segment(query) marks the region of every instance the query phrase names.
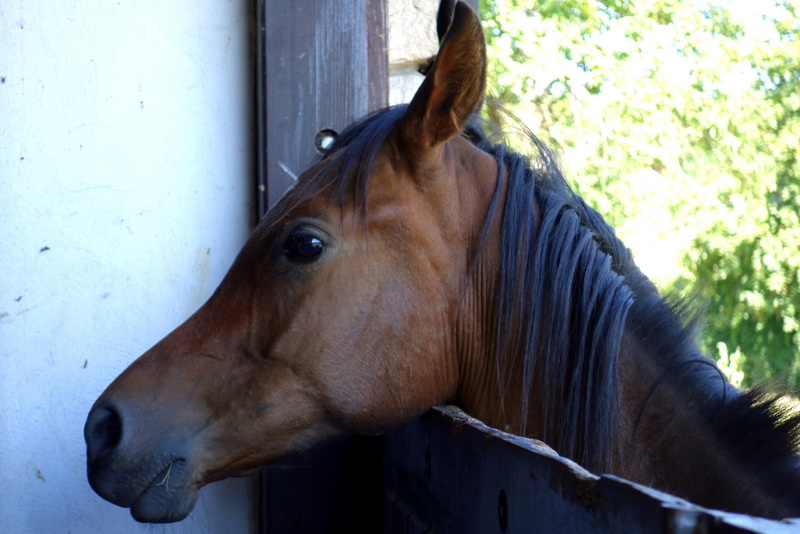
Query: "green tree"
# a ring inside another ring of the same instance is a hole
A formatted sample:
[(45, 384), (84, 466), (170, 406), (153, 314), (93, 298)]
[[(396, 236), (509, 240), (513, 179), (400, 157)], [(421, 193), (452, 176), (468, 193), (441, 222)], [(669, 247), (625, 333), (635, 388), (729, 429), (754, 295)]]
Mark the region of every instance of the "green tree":
[[(707, 327), (702, 341), (707, 353), (736, 363), (744, 372), (745, 384), (752, 384), (784, 372), (794, 387), (800, 385), (800, 176), (796, 162), (800, 132), (800, 23), (797, 0), (768, 0), (761, 2), (654, 0), (482, 0), (481, 8), (491, 58), (489, 77), (492, 96), (558, 152), (567, 175), (580, 194), (615, 226), (647, 274), (666, 289), (688, 290), (699, 285), (700, 296), (708, 301)], [(490, 121), (514, 129), (496, 109), (489, 108)]]

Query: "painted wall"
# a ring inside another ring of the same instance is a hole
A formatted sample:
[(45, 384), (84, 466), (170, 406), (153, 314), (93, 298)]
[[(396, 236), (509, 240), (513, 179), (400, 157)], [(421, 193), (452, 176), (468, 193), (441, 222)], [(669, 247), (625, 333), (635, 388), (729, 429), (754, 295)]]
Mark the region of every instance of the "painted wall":
[[(94, 399), (121, 370), (201, 305), (223, 276), (248, 233), (251, 212), (253, 105), (249, 28), (252, 20), (248, 0), (86, 0), (79, 2), (22, 0), (0, 2), (0, 533), (138, 533), (149, 531), (132, 520), (127, 511), (105, 502), (93, 493), (85, 479), (84, 419)], [(247, 479), (221, 482), (205, 489), (195, 512), (184, 522), (158, 532), (251, 532), (253, 523), (253, 483)]]
[(438, 52), (438, 41), (436, 33), (436, 19), (440, 0), (388, 0), (388, 56), (390, 72), (390, 82), (389, 104), (394, 105), (409, 102), (425, 77), (419, 71), (420, 67), (425, 66)]

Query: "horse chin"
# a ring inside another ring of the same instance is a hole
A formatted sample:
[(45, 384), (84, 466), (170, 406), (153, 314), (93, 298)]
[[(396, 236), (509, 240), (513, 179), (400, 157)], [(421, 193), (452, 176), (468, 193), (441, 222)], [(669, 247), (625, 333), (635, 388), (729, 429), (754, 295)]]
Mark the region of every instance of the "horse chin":
[(166, 523), (180, 521), (189, 515), (196, 504), (201, 484), (194, 482), (191, 469), (183, 459), (177, 458), (162, 466), (155, 468), (147, 476), (143, 473), (133, 474), (129, 471), (115, 472), (102, 465), (91, 465), (89, 471), (89, 480), (92, 487), (100, 496), (112, 503), (125, 508), (129, 508), (134, 519), (143, 523)]
[(199, 485), (191, 483), (188, 477), (189, 471), (183, 461), (175, 461), (160, 472), (130, 506), (130, 513), (135, 520), (144, 523), (167, 523), (180, 521), (188, 516), (194, 508), (199, 494)]

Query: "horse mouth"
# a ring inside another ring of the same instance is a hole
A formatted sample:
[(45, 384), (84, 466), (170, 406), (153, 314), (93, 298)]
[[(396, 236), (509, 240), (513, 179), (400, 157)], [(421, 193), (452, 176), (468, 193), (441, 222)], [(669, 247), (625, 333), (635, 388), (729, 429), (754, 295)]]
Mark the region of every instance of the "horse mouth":
[(130, 506), (130, 513), (135, 520), (144, 523), (167, 523), (179, 521), (187, 517), (194, 507), (198, 497), (199, 485), (189, 480), (190, 470), (185, 459), (177, 458), (170, 461), (152, 480)]

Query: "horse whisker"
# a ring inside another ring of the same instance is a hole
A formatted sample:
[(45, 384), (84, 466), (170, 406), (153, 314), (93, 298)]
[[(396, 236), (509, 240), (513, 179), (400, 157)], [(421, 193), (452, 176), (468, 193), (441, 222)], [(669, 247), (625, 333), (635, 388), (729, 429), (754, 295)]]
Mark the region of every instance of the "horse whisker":
[(155, 484), (156, 486), (160, 486), (164, 485), (165, 487), (165, 491), (169, 492), (169, 479), (171, 474), (171, 470), (174, 463), (174, 460), (169, 463), (169, 464), (167, 471), (162, 481)]

